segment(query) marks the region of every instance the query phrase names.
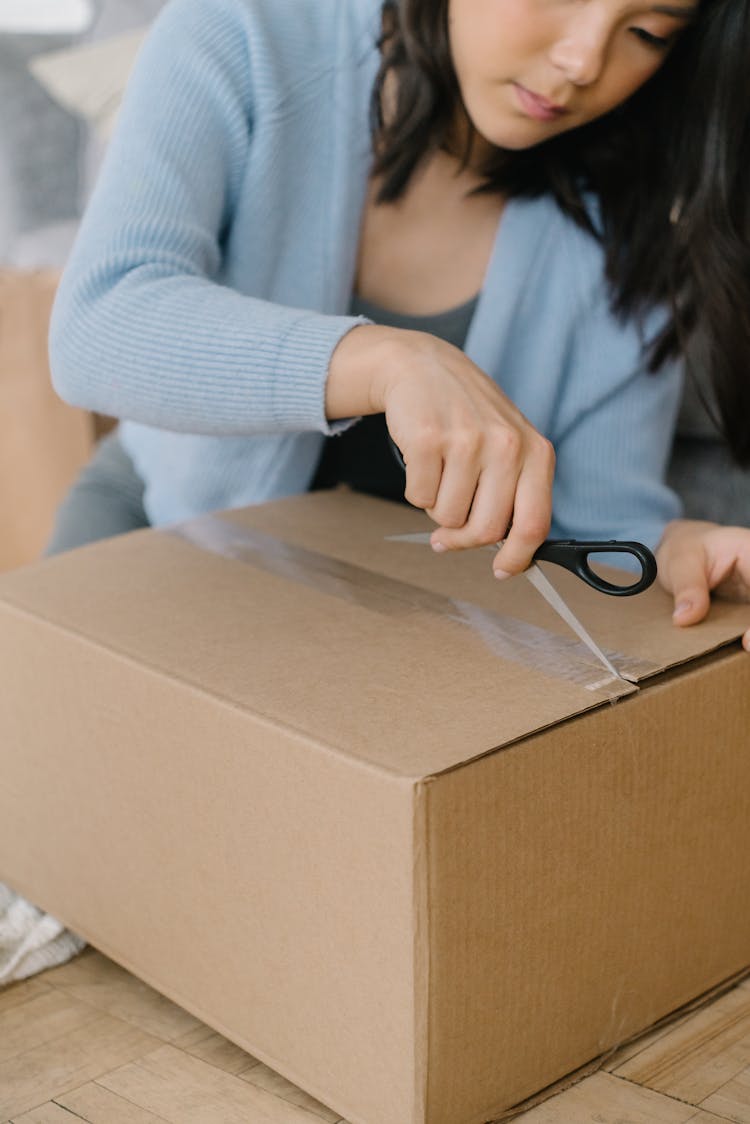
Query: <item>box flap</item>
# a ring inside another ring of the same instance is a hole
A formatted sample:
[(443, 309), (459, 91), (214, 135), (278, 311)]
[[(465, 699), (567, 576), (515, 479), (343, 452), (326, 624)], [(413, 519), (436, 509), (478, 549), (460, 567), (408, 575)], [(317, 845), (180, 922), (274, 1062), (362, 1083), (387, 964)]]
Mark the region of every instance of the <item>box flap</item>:
[[(297, 497), (169, 528), (132, 533), (38, 563), (0, 578), (0, 600), (13, 606), (286, 727), (293, 728), (336, 750), (401, 776), (417, 778), (440, 772), (635, 689), (625, 682), (602, 683), (596, 664), (523, 576), (501, 584), (492, 579), (490, 555), (480, 551), (438, 557), (427, 547), (386, 541), (384, 536), (429, 528), (427, 517), (405, 506), (339, 491)], [(547, 572), (603, 648), (655, 672), (735, 640), (747, 624), (747, 608), (717, 604), (706, 624), (684, 631), (671, 626), (671, 599), (657, 588), (635, 598), (616, 599), (597, 594), (554, 566)]]

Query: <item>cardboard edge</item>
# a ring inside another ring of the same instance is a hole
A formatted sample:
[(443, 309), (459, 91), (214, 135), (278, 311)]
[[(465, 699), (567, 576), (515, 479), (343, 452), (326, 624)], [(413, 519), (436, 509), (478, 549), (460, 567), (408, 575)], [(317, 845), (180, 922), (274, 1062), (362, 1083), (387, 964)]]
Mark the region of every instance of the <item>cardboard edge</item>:
[(159, 679), (177, 684), (188, 690), (212, 700), (230, 709), (244, 714), (251, 713), (256, 720), (272, 729), (290, 734), (312, 746), (325, 755), (349, 762), (357, 767), (408, 786), (419, 783), (423, 778), (385, 768), (370, 759), (351, 754), (316, 738), (308, 731), (287, 722), (283, 722), (257, 709), (245, 708), (231, 697), (203, 687), (192, 679), (172, 672), (142, 658), (136, 658), (116, 647), (102, 642), (79, 629), (50, 619), (0, 595), (0, 617), (5, 614), (33, 622), (40, 626), (72, 638), (90, 648), (107, 654), (113, 659), (142, 670)]
[[(273, 728), (290, 732), (305, 739), (321, 750), (345, 760), (355, 760), (363, 767), (383, 776), (395, 777), (406, 783), (417, 784), (468, 766), (483, 758), (516, 745), (553, 727), (637, 694), (640, 689), (639, 684), (623, 680), (623, 690), (614, 695), (592, 691), (590, 701), (572, 713), (543, 723), (505, 742), (499, 743), (432, 774), (397, 772), (365, 757), (349, 754), (344, 750), (320, 741), (307, 731), (253, 708), (252, 714)], [(164, 668), (141, 657), (136, 658), (116, 646), (92, 636), (80, 628), (52, 619), (21, 604), (0, 592), (0, 614), (5, 612), (68, 636), (74, 637), (80, 642), (133, 666), (147, 669), (151, 674), (180, 684), (236, 710), (245, 711), (239, 702), (229, 696), (203, 687), (194, 680)], [(44, 565), (55, 561), (54, 557), (41, 559), (31, 565)], [(142, 534), (143, 530), (129, 533)], [(691, 662), (691, 657), (683, 662)]]
[(432, 782), (431, 777), (414, 785), (413, 850), (414, 925), (413, 935), (414, 947), (414, 1027), (415, 1038), (414, 1117), (416, 1124), (426, 1119), (429, 1084), (430, 1044), (430, 945), (429, 934), (430, 920), (428, 816), (429, 788)]
[(747, 966), (700, 995), (684, 1004), (641, 1031), (622, 1040), (605, 1052), (553, 1083), (497, 1116), (483, 1119), (476, 1124), (505, 1124), (580, 1083), (588, 1077), (600, 1071), (619, 1050), (661, 1029), (666, 1029), (687, 1015), (707, 1007), (716, 999), (732, 990), (744, 980), (750, 978), (750, 966)]
[(578, 720), (608, 704), (612, 706), (628, 702), (637, 697), (641, 691), (652, 689), (668, 681), (686, 668), (697, 670), (721, 659), (727, 659), (742, 652), (741, 636), (722, 642), (698, 655), (686, 657), (675, 663), (662, 668), (630, 685), (632, 689), (612, 697), (598, 697), (588, 706), (558, 720), (546, 723), (517, 737), (476, 754), (441, 770), (424, 779), (433, 780), (469, 766), (482, 759), (518, 746), (549, 729), (555, 728)]
[(656, 681), (661, 681), (666, 677), (689, 665), (698, 667), (716, 658), (722, 653), (738, 645), (740, 650), (743, 631), (739, 631), (737, 635), (723, 640), (718, 641), (698, 654), (683, 656), (663, 666), (655, 665), (653, 670), (647, 671), (639, 675), (632, 680), (639, 688), (652, 685)]

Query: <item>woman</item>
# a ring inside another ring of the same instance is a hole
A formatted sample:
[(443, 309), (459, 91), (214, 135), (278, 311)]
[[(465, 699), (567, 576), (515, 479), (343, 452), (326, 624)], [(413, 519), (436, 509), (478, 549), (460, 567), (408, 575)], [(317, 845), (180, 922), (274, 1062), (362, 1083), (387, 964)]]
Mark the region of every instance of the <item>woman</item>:
[[(675, 595), (675, 622), (688, 625), (706, 615), (710, 590), (742, 595), (750, 568), (750, 531), (678, 520), (679, 504), (662, 479), (680, 392), (680, 359), (710, 372), (719, 415), (738, 460), (750, 459), (745, 359), (748, 344), (746, 0), (399, 0), (171, 0), (143, 51), (106, 164), (55, 305), (51, 355), (56, 386), (67, 399), (122, 419), (119, 434), (106, 440), (61, 510), (51, 551), (137, 527), (337, 483), (408, 500), (434, 517), (436, 551), (506, 540), (493, 561), (497, 577), (521, 571), (551, 527), (557, 535), (639, 538), (658, 548), (661, 580)], [(407, 463), (405, 482), (388, 445), (389, 432)]]
[(679, 393), (680, 358), (708, 367), (726, 437), (740, 462), (750, 457), (744, 358), (748, 341), (746, 48), (748, 21), (746, 0), (656, 3), (646, 0), (352, 0), (332, 5), (313, 0), (173, 0), (156, 24), (130, 85), (119, 128), (63, 283), (54, 316), (51, 354), (55, 383), (63, 398), (124, 419), (60, 514), (52, 550), (149, 522), (156, 524), (362, 476), (363, 458), (371, 490), (393, 492), (382, 416), (407, 465), (405, 498), (434, 517), (434, 549), (465, 548), (506, 538), (493, 563), (498, 576), (520, 572), (546, 534), (637, 537), (659, 547), (660, 579), (675, 595), (677, 624), (704, 617), (711, 589), (738, 588), (750, 569), (750, 533), (684, 522), (662, 475)]

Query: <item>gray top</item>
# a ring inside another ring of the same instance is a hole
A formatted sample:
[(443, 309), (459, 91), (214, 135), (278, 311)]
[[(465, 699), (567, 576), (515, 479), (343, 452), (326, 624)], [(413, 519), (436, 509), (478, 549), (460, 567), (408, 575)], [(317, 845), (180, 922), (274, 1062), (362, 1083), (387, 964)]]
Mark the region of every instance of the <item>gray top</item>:
[[(423, 316), (406, 315), (382, 308), (355, 295), (350, 306), (350, 315), (363, 316), (381, 325), (428, 332), (463, 349), (471, 321), (478, 302), (478, 296), (462, 305), (440, 313)], [(683, 396), (677, 427), (678, 436), (683, 437), (722, 440), (720, 433), (708, 413), (701, 399), (701, 392), (705, 397), (707, 402), (712, 403), (712, 396), (707, 380), (702, 380), (700, 391), (689, 376), (685, 381)]]
[[(428, 332), (463, 349), (471, 321), (478, 302), (478, 296), (462, 305), (440, 313), (423, 316), (406, 315), (382, 308), (355, 295), (350, 306), (350, 315), (363, 316), (381, 325)], [(700, 390), (688, 376), (685, 381), (683, 396), (677, 427), (678, 436), (683, 437), (722, 440), (720, 433), (707, 411), (701, 399), (701, 392), (710, 404), (713, 399), (707, 380), (702, 380)]]
[(386, 309), (365, 300), (355, 294), (352, 298), (349, 315), (365, 317), (380, 325), (427, 332), (463, 349), (474, 313), (479, 299), (478, 295), (460, 306), (438, 313), (417, 316), (403, 314)]

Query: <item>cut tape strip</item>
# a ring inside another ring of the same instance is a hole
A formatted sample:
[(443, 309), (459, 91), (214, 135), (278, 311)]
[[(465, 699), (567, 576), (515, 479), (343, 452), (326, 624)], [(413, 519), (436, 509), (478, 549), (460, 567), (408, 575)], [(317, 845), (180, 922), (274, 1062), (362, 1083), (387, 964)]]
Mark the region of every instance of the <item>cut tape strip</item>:
[[(406, 613), (430, 613), (451, 624), (468, 628), (495, 656), (552, 677), (565, 679), (585, 688), (615, 697), (623, 693), (623, 681), (602, 676), (602, 666), (592, 661), (587, 648), (577, 638), (560, 636), (533, 624), (487, 610), (472, 602), (452, 598), (290, 543), (255, 529), (242, 527), (218, 516), (207, 515), (162, 529), (205, 551), (242, 562), (382, 615), (403, 618)], [(606, 652), (621, 674), (630, 679), (659, 670), (652, 665), (612, 652)]]

